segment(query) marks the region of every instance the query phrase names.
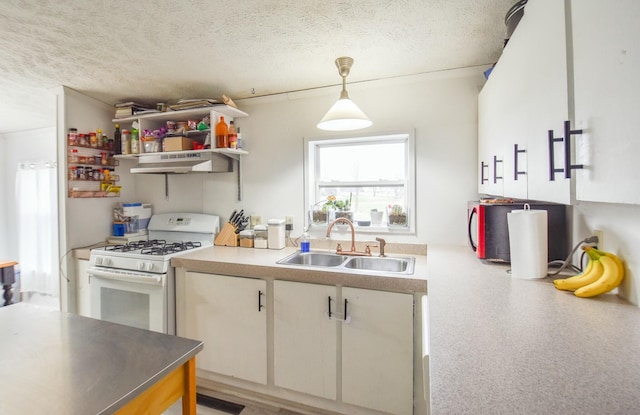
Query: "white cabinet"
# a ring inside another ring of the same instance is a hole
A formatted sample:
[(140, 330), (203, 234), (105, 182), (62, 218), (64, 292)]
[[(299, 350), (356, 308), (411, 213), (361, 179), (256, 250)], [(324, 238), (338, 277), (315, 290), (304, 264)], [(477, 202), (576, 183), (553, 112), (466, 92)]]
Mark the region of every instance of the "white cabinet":
[(263, 384), (267, 383), (267, 331), (266, 280), (188, 272), (184, 274), (184, 301), (180, 302), (178, 321), (184, 323), (178, 325), (178, 335), (203, 340), (206, 348), (198, 355), (197, 367), (203, 370)]
[[(491, 157), (493, 153), (504, 155), (503, 170), (504, 184), (500, 187), (480, 183), (478, 192), (570, 204), (577, 200), (616, 203), (640, 203), (640, 189), (635, 180), (638, 174), (636, 134), (640, 126), (635, 105), (640, 92), (637, 74), (640, 70), (640, 48), (637, 41), (640, 31), (635, 19), (640, 13), (640, 3), (628, 0), (613, 3), (602, 0), (537, 0), (528, 2), (523, 17), (479, 97), (479, 163), (485, 163), (487, 172), (484, 178), (493, 179)], [(520, 165), (526, 159), (526, 180), (514, 180), (515, 144), (526, 151), (517, 160)]]
[(619, 0), (613, 3), (602, 0), (581, 0), (572, 2), (572, 16), (575, 112), (576, 127), (585, 130), (578, 142), (577, 154), (580, 162), (585, 164), (585, 169), (577, 171), (576, 195), (578, 200), (591, 201), (640, 204), (640, 189), (637, 178), (640, 174), (638, 134), (640, 130), (640, 119), (638, 115), (638, 98), (640, 94), (640, 82), (637, 77), (640, 72), (640, 26), (637, 21), (640, 14), (640, 3), (636, 0)]
[[(501, 196), (571, 203), (570, 180), (550, 180), (549, 130), (553, 131), (555, 136), (560, 136), (563, 130), (563, 122), (569, 119), (565, 9), (564, 2), (555, 0), (537, 0), (528, 3), (523, 17), (504, 50), (480, 95), (479, 102), (479, 145), (480, 163), (489, 156), (483, 149), (490, 148), (498, 158), (497, 174), (503, 181)], [(554, 166), (563, 167), (564, 155), (561, 144), (554, 143), (555, 157)], [(490, 170), (494, 170), (493, 158), (484, 161)], [(480, 193), (493, 193), (484, 191), (486, 187), (479, 186)], [(491, 172), (488, 179), (493, 180), (495, 173)]]
[(76, 309), (77, 314), (86, 317), (90, 317), (90, 297), (89, 276), (87, 271), (89, 267), (89, 260), (77, 259), (76, 262)]
[(413, 414), (413, 295), (371, 290), (283, 281), (274, 281), (274, 385), (330, 399), (341, 399), (345, 403), (393, 414)]
[(337, 396), (337, 330), (336, 321), (328, 317), (329, 303), (331, 300), (333, 309), (337, 311), (336, 287), (323, 285), (283, 281), (274, 281), (274, 382), (276, 386), (325, 398), (335, 400)]
[(343, 402), (395, 414), (413, 414), (413, 295), (344, 287), (342, 291), (343, 303), (346, 307), (347, 322), (342, 325), (342, 398)]

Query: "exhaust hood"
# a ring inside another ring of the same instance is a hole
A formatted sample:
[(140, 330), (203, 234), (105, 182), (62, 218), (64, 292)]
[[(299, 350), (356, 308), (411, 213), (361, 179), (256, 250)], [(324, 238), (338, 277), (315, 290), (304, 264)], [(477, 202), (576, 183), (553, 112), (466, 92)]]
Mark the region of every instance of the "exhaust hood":
[(189, 151), (141, 154), (138, 159), (138, 165), (130, 169), (130, 172), (134, 174), (165, 174), (169, 173), (173, 174), (186, 173), (210, 173), (233, 172), (233, 163), (234, 157), (224, 154), (219, 153), (214, 151)]

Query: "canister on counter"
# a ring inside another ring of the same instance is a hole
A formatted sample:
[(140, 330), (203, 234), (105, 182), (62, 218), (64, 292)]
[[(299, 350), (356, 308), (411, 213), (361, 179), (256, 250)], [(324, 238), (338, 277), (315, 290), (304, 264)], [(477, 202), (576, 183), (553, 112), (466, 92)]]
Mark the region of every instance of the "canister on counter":
[(254, 248), (264, 249), (268, 248), (268, 234), (266, 225), (256, 225), (254, 228), (255, 233), (254, 242)]
[(252, 230), (247, 229), (240, 232), (239, 235), (240, 247), (253, 248), (254, 246), (255, 232)]
[(268, 219), (268, 249), (282, 249), (286, 246), (285, 235), (285, 219)]

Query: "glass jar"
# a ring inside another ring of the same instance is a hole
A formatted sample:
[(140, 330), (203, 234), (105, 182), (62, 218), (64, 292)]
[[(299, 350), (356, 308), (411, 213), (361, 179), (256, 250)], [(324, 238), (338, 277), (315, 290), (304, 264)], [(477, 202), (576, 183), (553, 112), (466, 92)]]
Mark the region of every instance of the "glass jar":
[(98, 148), (98, 141), (96, 132), (90, 132), (89, 135), (89, 143), (92, 148)]
[(78, 140), (78, 136), (77, 129), (75, 128), (69, 128), (68, 135), (67, 134), (68, 141), (68, 145), (73, 146), (77, 145)]
[(121, 154), (125, 155), (130, 154), (131, 154), (131, 134), (129, 130), (123, 130), (121, 134)]

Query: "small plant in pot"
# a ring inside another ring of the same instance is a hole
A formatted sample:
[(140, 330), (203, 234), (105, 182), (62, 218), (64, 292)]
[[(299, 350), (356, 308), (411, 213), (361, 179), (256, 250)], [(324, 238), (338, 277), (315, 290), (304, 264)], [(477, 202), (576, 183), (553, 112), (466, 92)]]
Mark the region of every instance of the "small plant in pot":
[(311, 207), (311, 215), (312, 223), (318, 225), (327, 224), (329, 217), (329, 213), (335, 209), (335, 204), (336, 200), (335, 196), (331, 195), (327, 197), (327, 199), (317, 203)]
[(334, 205), (336, 210), (335, 213), (335, 219), (343, 217), (353, 222), (353, 213), (351, 210), (351, 205), (352, 195), (351, 193), (349, 199), (343, 200), (335, 200)]
[(403, 206), (396, 204), (394, 205), (390, 205), (388, 211), (388, 220), (389, 226), (407, 226), (407, 215), (404, 211)]

